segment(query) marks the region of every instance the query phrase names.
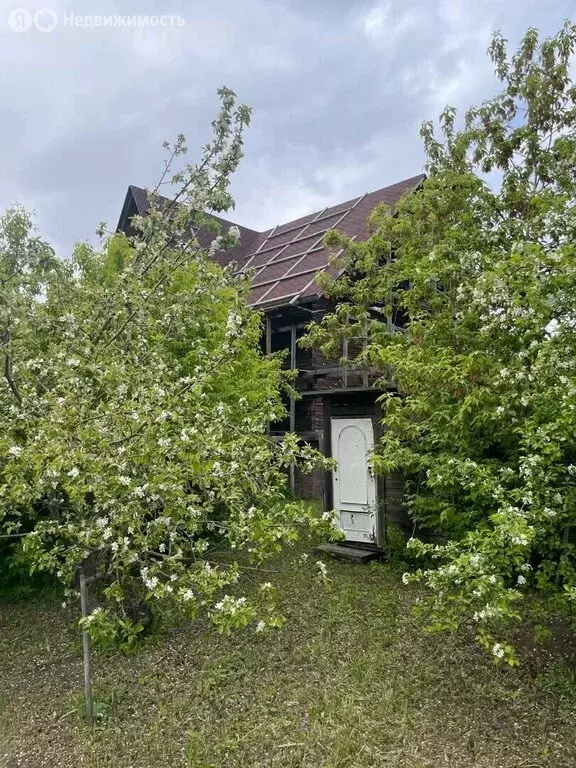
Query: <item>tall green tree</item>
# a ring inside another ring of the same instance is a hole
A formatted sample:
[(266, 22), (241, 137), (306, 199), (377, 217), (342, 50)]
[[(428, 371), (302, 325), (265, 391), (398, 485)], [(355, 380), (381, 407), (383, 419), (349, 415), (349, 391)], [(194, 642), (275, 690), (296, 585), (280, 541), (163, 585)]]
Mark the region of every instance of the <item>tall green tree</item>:
[(565, 611), (574, 622), (576, 594), (576, 87), (571, 77), (576, 27), (568, 22), (555, 37), (541, 41), (531, 28), (511, 56), (501, 35), (494, 36), (488, 52), (503, 90), (480, 106), (469, 109), (461, 123), (450, 106), (439, 117), (440, 136), (429, 122), (421, 130), (428, 159), (428, 176), (418, 191), (403, 198), (394, 213), (381, 208), (373, 213), (369, 241), (357, 245), (338, 232), (329, 234), (328, 243), (345, 250), (338, 263), (347, 273), (338, 279), (325, 279), (325, 289), (340, 302), (335, 312), (311, 330), (310, 342), (328, 345), (345, 336), (368, 340), (361, 361), (379, 370), (386, 431), (373, 460), (378, 473), (401, 468), (409, 478), (407, 508), (422, 527), (443, 532), (447, 542), (443, 546), (411, 542), (432, 563), (405, 578), (421, 580), (433, 590), (430, 606), (434, 626), (454, 629), (465, 619), (477, 625), (479, 640), (499, 659), (515, 662), (511, 647), (498, 634), (511, 618), (519, 618), (525, 590), (536, 589), (546, 597), (549, 611)]
[[(81, 243), (70, 260), (55, 260), (52, 250), (33, 235), (30, 218), (19, 210), (7, 214), (0, 239), (1, 319), (4, 375), (0, 389), (0, 531), (4, 539), (16, 540), (32, 569), (53, 572), (74, 597), (79, 569), (102, 585), (99, 608), (84, 619), (84, 628), (101, 637), (137, 634), (149, 613), (176, 609), (191, 617), (203, 610), (223, 631), (255, 621), (260, 629), (278, 621), (266, 586), (259, 606), (226, 592), (238, 579), (242, 562), (257, 564), (308, 529), (321, 524), (305, 504), (286, 498), (286, 468), (294, 462), (308, 468), (322, 459), (315, 452), (299, 448), (295, 435), (278, 444), (268, 438), (267, 425), (283, 414), (280, 390), (286, 383), (279, 359), (260, 354), (261, 318), (247, 305), (248, 282), (214, 263), (213, 252), (236, 243), (239, 232), (217, 233), (209, 250), (202, 249), (192, 233), (199, 227), (215, 227), (207, 213), (225, 211), (232, 206), (228, 183), (242, 156), (242, 137), (251, 113), (223, 88), (221, 112), (213, 124), (214, 133), (198, 163), (185, 162), (186, 145), (183, 136), (167, 148), (169, 155), (159, 186), (150, 194), (150, 215), (133, 219), (134, 237), (111, 236), (99, 251)], [(168, 204), (157, 193), (172, 188)]]

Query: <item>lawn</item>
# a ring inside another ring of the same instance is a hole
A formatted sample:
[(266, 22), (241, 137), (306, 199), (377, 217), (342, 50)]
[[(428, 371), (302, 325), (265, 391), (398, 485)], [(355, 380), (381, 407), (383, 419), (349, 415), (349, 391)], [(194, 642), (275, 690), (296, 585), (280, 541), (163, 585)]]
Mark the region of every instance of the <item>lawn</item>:
[(326, 590), (307, 567), (275, 577), (288, 623), (284, 629), (268, 635), (245, 631), (223, 638), (205, 621), (180, 627), (134, 656), (98, 655), (95, 661), (96, 696), (105, 718), (92, 732), (78, 716), (82, 683), (79, 644), (72, 613), (56, 604), (33, 602), (0, 605), (0, 765), (4, 768), (50, 766), (105, 768), (221, 768), (225, 766), (297, 768), (439, 767), (522, 768), (576, 766), (576, 681), (554, 670), (560, 660), (550, 652), (524, 643), (524, 664), (517, 670), (494, 666), (468, 639), (425, 634), (410, 611), (418, 592), (403, 586), (398, 573), (387, 565), (361, 566), (330, 562), (331, 587)]

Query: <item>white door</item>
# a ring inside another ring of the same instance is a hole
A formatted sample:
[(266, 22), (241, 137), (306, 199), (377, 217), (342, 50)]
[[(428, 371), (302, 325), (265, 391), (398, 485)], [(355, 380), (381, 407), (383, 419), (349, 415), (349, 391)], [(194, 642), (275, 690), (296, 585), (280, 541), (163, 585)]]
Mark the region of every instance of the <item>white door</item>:
[(339, 515), (340, 527), (347, 540), (361, 542), (376, 543), (377, 518), (376, 514), (376, 482), (369, 469), (367, 459), (373, 448), (374, 442), (373, 426), (371, 418), (333, 418), (331, 422), (332, 444), (332, 456), (337, 462), (337, 467), (333, 472), (333, 484), (334, 506)]

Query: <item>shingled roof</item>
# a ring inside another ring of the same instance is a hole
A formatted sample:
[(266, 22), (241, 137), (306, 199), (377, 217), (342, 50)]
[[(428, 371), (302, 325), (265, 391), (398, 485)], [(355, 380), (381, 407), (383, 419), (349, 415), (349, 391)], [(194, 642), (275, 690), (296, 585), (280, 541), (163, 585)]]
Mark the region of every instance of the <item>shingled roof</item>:
[[(360, 242), (368, 237), (367, 219), (371, 211), (379, 204), (385, 203), (393, 208), (404, 193), (417, 187), (425, 179), (424, 175), (420, 174), (381, 189), (307, 215), (298, 219), (272, 228), (262, 233), (239, 225), (240, 241), (235, 247), (217, 255), (218, 262), (222, 264), (236, 262), (239, 271), (253, 271), (254, 275), (249, 301), (255, 308), (263, 308), (297, 303), (302, 300), (318, 295), (317, 275), (329, 268), (330, 254), (323, 244), (324, 234), (331, 229), (338, 229)], [(136, 214), (145, 215), (149, 208), (146, 190), (130, 185), (118, 226), (118, 230), (127, 231), (130, 217)], [(207, 246), (214, 237), (212, 233), (199, 231), (196, 236), (202, 246)], [(214, 215), (224, 231), (235, 224)]]

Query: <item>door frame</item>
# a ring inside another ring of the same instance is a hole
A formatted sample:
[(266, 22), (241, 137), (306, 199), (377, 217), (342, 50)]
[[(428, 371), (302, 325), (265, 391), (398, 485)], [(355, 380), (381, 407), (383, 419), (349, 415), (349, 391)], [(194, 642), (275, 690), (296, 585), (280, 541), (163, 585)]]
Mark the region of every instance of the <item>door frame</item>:
[[(359, 512), (359, 514), (370, 514), (371, 520), (371, 530), (367, 538), (347, 538), (345, 542), (358, 546), (378, 546), (380, 542), (379, 495), (379, 482), (370, 471), (366, 461), (366, 471), (371, 479), (374, 500), (372, 509), (367, 512)], [(370, 430), (370, 435), (367, 441), (369, 445), (369, 451), (374, 448), (377, 437), (377, 427), (372, 416), (365, 413), (364, 414), (336, 415), (328, 414), (329, 434), (327, 442), (329, 446), (330, 453), (334, 459), (338, 458), (334, 453), (334, 439), (335, 433), (334, 422), (363, 422), (362, 432), (369, 424)], [(346, 535), (346, 531), (341, 525), (341, 511), (339, 507), (339, 496), (335, 483), (339, 481), (335, 474), (339, 471), (338, 467), (330, 473), (330, 488), (332, 505), (337, 512), (337, 525), (340, 531)]]

